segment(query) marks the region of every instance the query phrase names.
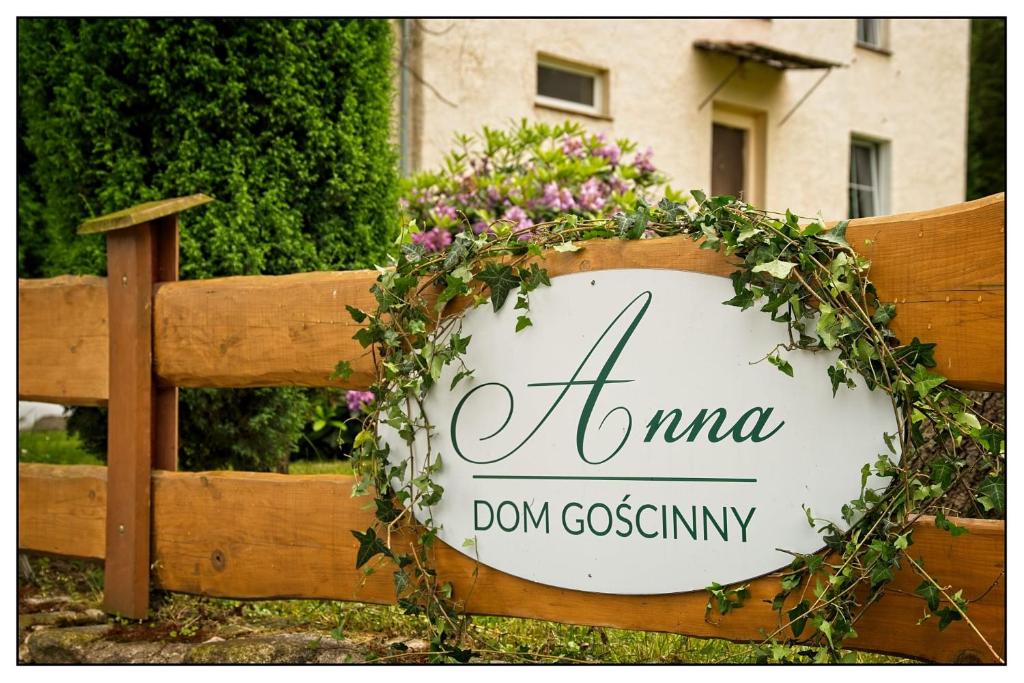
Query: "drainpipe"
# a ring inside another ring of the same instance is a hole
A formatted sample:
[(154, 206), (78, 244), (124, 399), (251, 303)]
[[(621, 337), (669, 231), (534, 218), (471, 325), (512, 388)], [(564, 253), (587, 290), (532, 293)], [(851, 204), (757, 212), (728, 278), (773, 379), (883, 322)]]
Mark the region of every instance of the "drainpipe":
[(399, 83), (399, 139), (400, 171), (403, 176), (409, 175), (411, 171), (410, 167), (409, 112), (409, 81), (407, 64), (410, 57), (411, 32), (408, 19), (400, 19), (400, 36)]

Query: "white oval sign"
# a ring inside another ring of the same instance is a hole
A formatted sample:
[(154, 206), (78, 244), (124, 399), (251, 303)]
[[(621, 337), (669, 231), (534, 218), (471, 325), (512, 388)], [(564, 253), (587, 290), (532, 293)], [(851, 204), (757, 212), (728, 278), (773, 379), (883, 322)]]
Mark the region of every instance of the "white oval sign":
[[(614, 594), (659, 594), (703, 589), (712, 582), (733, 583), (776, 570), (793, 559), (782, 550), (809, 554), (824, 545), (801, 506), (838, 522), (840, 506), (860, 495), (861, 468), (886, 451), (882, 433), (896, 431), (891, 403), (884, 392), (842, 388), (834, 399), (826, 370), (835, 357), (802, 351), (785, 354), (796, 372), (792, 379), (762, 359), (786, 338), (786, 328), (762, 312), (721, 305), (734, 294), (729, 279), (695, 273), (645, 269), (600, 271), (563, 276), (531, 294), (531, 327), (515, 333), (514, 293), (497, 315), (486, 305), (466, 313), (461, 334), (472, 338), (463, 360), (475, 374), (448, 390), (457, 367), (449, 366), (423, 404), (434, 431), (430, 452), (442, 454), (442, 469), (432, 476), (444, 489), (443, 499), (429, 511), (443, 541), (482, 563), (521, 578), (565, 588)], [(395, 461), (411, 454), (396, 433), (382, 430)], [(414, 444), (412, 473), (420, 471), (425, 441)], [(887, 482), (873, 477), (868, 486), (882, 487)]]

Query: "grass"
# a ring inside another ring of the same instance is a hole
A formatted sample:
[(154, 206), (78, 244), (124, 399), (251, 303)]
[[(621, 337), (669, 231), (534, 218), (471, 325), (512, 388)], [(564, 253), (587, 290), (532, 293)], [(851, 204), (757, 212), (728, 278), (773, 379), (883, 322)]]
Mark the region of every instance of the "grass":
[(102, 461), (95, 455), (86, 451), (77, 436), (69, 434), (62, 430), (50, 430), (46, 431), (31, 431), (19, 432), (18, 439), (18, 462), (25, 462), (51, 464), (95, 465), (103, 465)]
[(288, 474), (316, 475), (339, 474), (344, 474), (348, 475), (352, 474), (352, 468), (349, 460), (329, 460), (327, 461), (294, 461), (289, 463)]

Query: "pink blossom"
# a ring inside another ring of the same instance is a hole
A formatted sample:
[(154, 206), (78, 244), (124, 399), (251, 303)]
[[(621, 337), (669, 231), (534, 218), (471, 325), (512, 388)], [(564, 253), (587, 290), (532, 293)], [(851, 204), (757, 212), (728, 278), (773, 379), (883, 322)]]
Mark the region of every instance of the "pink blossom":
[(560, 150), (569, 157), (579, 158), (584, 156), (584, 149), (583, 140), (578, 137), (568, 137), (564, 139)]
[(533, 227), (534, 223), (520, 206), (513, 206), (504, 213), (503, 219), (515, 223), (514, 230), (518, 232), (517, 238), (520, 240), (528, 240), (531, 236), (529, 229)]
[(574, 208), (576, 204), (571, 192), (566, 188), (559, 188), (556, 182), (552, 182), (544, 185), (544, 193), (540, 203), (554, 210), (568, 210)]
[(618, 177), (612, 177), (609, 182), (612, 191), (622, 194), (627, 193), (630, 189), (629, 183)]
[(600, 147), (594, 151), (594, 156), (605, 158), (613, 166), (618, 164), (621, 156), (621, 151), (617, 144), (613, 143), (609, 143)]
[(375, 400), (375, 396), (373, 392), (367, 391), (349, 390), (346, 395), (346, 401), (349, 411), (354, 413), (363, 410), (369, 404)]
[(559, 196), (561, 204), (561, 209), (564, 210), (575, 208), (576, 203), (570, 190), (563, 188), (559, 192)]
[(498, 188), (494, 186), (489, 186), (486, 191), (488, 200), (493, 204), (499, 204), (502, 198), (501, 193)]
[(655, 167), (651, 160), (653, 156), (653, 150), (649, 145), (644, 152), (637, 153), (634, 159), (633, 165), (639, 173), (652, 173), (655, 171)]
[(582, 209), (589, 211), (596, 211), (602, 208), (605, 204), (604, 189), (597, 179), (592, 177), (585, 182), (580, 188), (579, 205)]
[(429, 230), (412, 234), (412, 243), (422, 245), (426, 251), (431, 252), (442, 250), (452, 243), (452, 237), (450, 232), (436, 228)]
[(440, 218), (448, 218), (454, 220), (458, 219), (457, 212), (455, 208), (442, 202), (435, 207), (435, 214)]

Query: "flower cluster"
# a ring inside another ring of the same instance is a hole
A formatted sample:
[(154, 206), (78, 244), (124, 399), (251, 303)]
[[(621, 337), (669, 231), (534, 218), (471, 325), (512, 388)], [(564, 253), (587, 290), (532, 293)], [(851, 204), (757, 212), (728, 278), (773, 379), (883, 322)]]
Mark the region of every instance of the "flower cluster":
[(459, 148), (446, 156), (443, 171), (419, 174), (407, 180), (400, 205), (408, 221), (415, 220), (418, 230), (412, 234), (413, 242), (434, 253), (451, 244), (453, 234), (468, 227), (476, 234), (491, 231), (498, 220), (510, 225), (521, 241), (531, 239), (533, 225), (570, 213), (583, 218), (600, 218), (634, 207), (638, 196), (651, 197), (666, 181), (653, 164), (651, 147), (637, 153), (635, 144), (628, 140), (613, 140), (603, 133), (591, 134), (574, 122), (556, 126), (524, 123), (506, 132), (484, 128), (478, 136), (458, 136)]
[(348, 409), (352, 413), (356, 413), (363, 410), (375, 400), (375, 394), (370, 391), (349, 390), (346, 394), (346, 401)]

